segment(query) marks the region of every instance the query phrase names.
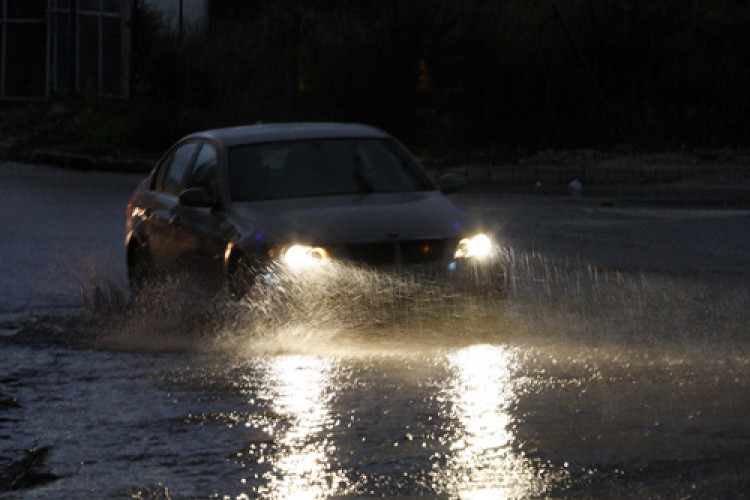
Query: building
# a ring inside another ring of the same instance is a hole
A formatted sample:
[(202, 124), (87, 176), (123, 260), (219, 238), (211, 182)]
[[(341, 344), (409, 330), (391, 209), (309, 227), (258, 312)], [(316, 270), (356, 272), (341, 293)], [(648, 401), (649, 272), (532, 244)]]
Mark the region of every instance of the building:
[(172, 31), (178, 32), (189, 27), (193, 28), (202, 26), (207, 18), (208, 6), (208, 0), (142, 0), (142, 3), (155, 9), (162, 15), (162, 19), (165, 25)]
[(203, 27), (208, 14), (208, 0), (0, 0), (0, 100), (26, 100), (43, 99), (59, 93), (85, 94), (102, 96), (129, 97), (130, 91), (132, 45), (131, 40), (133, 15), (139, 7), (147, 6), (159, 13), (166, 28), (175, 33)]
[(56, 93), (70, 92), (125, 97), (129, 96), (130, 64), (130, 22), (134, 6), (131, 0), (0, 0), (0, 100), (20, 100), (46, 98)]

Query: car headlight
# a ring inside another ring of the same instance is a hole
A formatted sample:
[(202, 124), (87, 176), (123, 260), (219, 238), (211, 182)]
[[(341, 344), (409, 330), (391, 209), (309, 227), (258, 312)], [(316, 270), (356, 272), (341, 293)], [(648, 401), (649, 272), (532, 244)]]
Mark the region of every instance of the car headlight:
[(317, 265), (329, 259), (329, 254), (324, 248), (312, 246), (295, 244), (281, 249), (279, 255), (282, 262), (292, 268), (305, 268)]
[(471, 258), (482, 259), (491, 256), (493, 249), (493, 244), (491, 239), (486, 235), (480, 233), (468, 238), (461, 239), (454, 254), (454, 258)]

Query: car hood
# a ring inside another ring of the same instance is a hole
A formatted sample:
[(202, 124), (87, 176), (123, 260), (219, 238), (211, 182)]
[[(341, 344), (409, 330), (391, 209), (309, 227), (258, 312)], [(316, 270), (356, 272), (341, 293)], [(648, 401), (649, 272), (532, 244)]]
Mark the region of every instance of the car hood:
[(247, 232), (267, 232), (278, 238), (320, 244), (362, 243), (395, 240), (440, 239), (461, 237), (469, 228), (470, 223), (468, 215), (459, 209), (439, 191), (404, 193), (377, 193), (234, 203), (234, 210)]

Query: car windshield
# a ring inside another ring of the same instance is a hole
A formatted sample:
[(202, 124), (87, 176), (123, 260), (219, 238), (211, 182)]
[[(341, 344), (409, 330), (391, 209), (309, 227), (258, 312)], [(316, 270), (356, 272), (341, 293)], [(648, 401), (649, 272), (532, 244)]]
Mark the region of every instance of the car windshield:
[(249, 201), (376, 192), (403, 192), (433, 190), (434, 186), (420, 167), (393, 141), (385, 139), (323, 139), (315, 140), (273, 142), (230, 147), (228, 154), (228, 166), (231, 197), (237, 201)]

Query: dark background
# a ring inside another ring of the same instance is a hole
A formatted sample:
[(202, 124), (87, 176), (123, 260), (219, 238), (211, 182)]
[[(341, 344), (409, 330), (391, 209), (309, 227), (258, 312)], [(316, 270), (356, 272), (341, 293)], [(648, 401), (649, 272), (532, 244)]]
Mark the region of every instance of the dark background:
[[(585, 148), (655, 150), (745, 148), (750, 141), (750, 3), (738, 0), (661, 0), (655, 3), (633, 0), (287, 0), (210, 0), (207, 24), (202, 28), (168, 29), (158, 14), (137, 1), (132, 27), (132, 62), (130, 99), (97, 98), (85, 89), (76, 96), (54, 95), (67, 104), (63, 120), (36, 126), (35, 141), (153, 151), (160, 151), (179, 137), (197, 129), (260, 122), (304, 120), (354, 121), (374, 124), (392, 132), (424, 156), (468, 151), (520, 155), (547, 149)], [(49, 106), (37, 105), (36, 118), (48, 120)]]

